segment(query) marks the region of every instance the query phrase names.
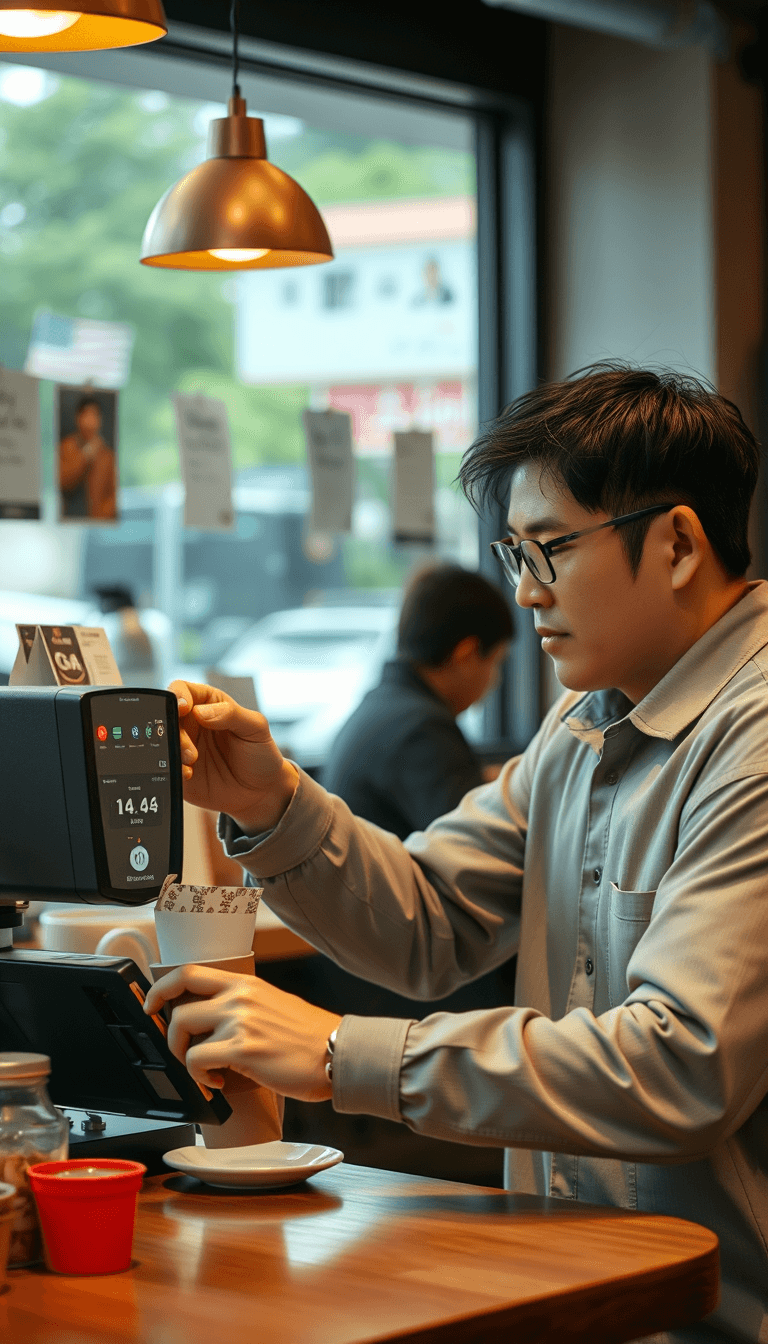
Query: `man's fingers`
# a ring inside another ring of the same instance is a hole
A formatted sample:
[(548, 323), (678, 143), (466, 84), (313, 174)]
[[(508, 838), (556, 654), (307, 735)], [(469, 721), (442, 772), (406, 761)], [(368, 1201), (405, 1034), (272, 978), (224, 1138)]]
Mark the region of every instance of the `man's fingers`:
[(234, 701), (228, 699), (222, 701), (206, 703), (196, 703), (193, 711), (194, 717), (202, 727), (215, 731), (227, 731), (244, 740), (255, 742), (267, 742), (270, 737), (269, 726), (264, 716), (256, 711), (245, 709)]
[(223, 1069), (232, 1068), (232, 1064), (224, 1056), (224, 1051), (220, 1043), (213, 1041), (204, 1041), (193, 1045), (188, 1049), (185, 1062), (188, 1071), (195, 1081), (211, 1088), (221, 1088), (224, 1084)]
[(231, 973), (192, 964), (187, 964), (169, 973), (152, 986), (146, 998), (144, 1007), (147, 1014), (160, 1013), (165, 1004), (172, 1001), (187, 992), (204, 997), (210, 997), (218, 992), (235, 978)]
[(204, 683), (195, 683), (175, 680), (169, 685), (168, 689), (175, 694), (178, 700), (183, 700), (185, 703), (179, 713), (187, 714), (195, 704), (202, 704), (215, 702), (220, 700), (224, 701), (229, 699), (225, 692)]
[(195, 999), (194, 1001), (174, 1007), (168, 1031), (168, 1045), (174, 1055), (183, 1062), (192, 1043), (198, 1038), (214, 1037), (218, 1031), (222, 1038), (226, 1033), (226, 1023), (222, 1021), (221, 1009), (216, 1007), (213, 999)]

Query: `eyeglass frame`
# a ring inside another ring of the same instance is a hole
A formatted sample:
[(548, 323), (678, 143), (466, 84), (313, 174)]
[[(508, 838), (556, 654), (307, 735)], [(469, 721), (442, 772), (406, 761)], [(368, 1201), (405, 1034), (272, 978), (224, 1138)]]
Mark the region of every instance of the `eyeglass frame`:
[[(576, 539), (610, 527), (616, 527), (649, 515), (671, 510), (676, 504), (666, 502), (641, 509), (625, 515), (621, 515), (590, 527), (557, 537), (545, 543), (533, 538), (524, 538), (514, 546), (512, 536), (490, 543), (491, 549), (499, 561), (508, 580), (516, 589), (519, 585), (523, 574), (523, 566), (528, 569), (536, 581), (545, 585), (552, 585), (557, 579), (550, 556), (558, 548)], [(534, 571), (523, 550), (524, 545), (536, 547), (542, 555), (552, 578), (543, 578)], [(518, 565), (516, 570), (512, 568), (512, 563)], [(512, 562), (508, 558), (511, 554)]]

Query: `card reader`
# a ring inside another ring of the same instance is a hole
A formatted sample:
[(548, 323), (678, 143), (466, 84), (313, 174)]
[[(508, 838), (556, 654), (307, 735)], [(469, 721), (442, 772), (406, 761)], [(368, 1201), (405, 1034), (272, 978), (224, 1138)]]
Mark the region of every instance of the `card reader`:
[(162, 1152), (195, 1143), (194, 1123), (220, 1124), (231, 1116), (231, 1108), (222, 1093), (199, 1086), (167, 1048), (164, 1019), (143, 1014), (143, 1002), (150, 985), (129, 958), (22, 950), (0, 951), (0, 1050), (37, 1052), (50, 1056), (52, 1068), (48, 1089), (52, 1100), (71, 1120), (70, 1140), (71, 1156), (131, 1156), (145, 1163), (150, 1171), (162, 1171)]

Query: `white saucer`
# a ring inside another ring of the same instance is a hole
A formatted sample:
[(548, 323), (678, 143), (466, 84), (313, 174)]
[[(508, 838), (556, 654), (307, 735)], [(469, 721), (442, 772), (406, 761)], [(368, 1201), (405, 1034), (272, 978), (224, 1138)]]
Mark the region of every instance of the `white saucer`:
[(297, 1183), (342, 1161), (344, 1153), (331, 1147), (279, 1141), (255, 1145), (222, 1149), (210, 1149), (200, 1146), (186, 1146), (166, 1153), (163, 1160), (168, 1165), (207, 1184), (223, 1188), (241, 1188), (248, 1187), (277, 1188)]

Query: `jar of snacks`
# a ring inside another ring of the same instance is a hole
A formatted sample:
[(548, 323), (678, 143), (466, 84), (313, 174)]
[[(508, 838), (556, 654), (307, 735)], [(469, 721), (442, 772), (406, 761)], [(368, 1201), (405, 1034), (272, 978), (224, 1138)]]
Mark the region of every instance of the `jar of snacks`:
[(51, 1065), (49, 1057), (41, 1054), (14, 1052), (0, 1052), (0, 1180), (16, 1188), (8, 1267), (17, 1267), (34, 1263), (42, 1259), (42, 1247), (34, 1199), (26, 1176), (27, 1168), (39, 1162), (65, 1159), (68, 1154), (68, 1122), (52, 1106), (46, 1087)]

